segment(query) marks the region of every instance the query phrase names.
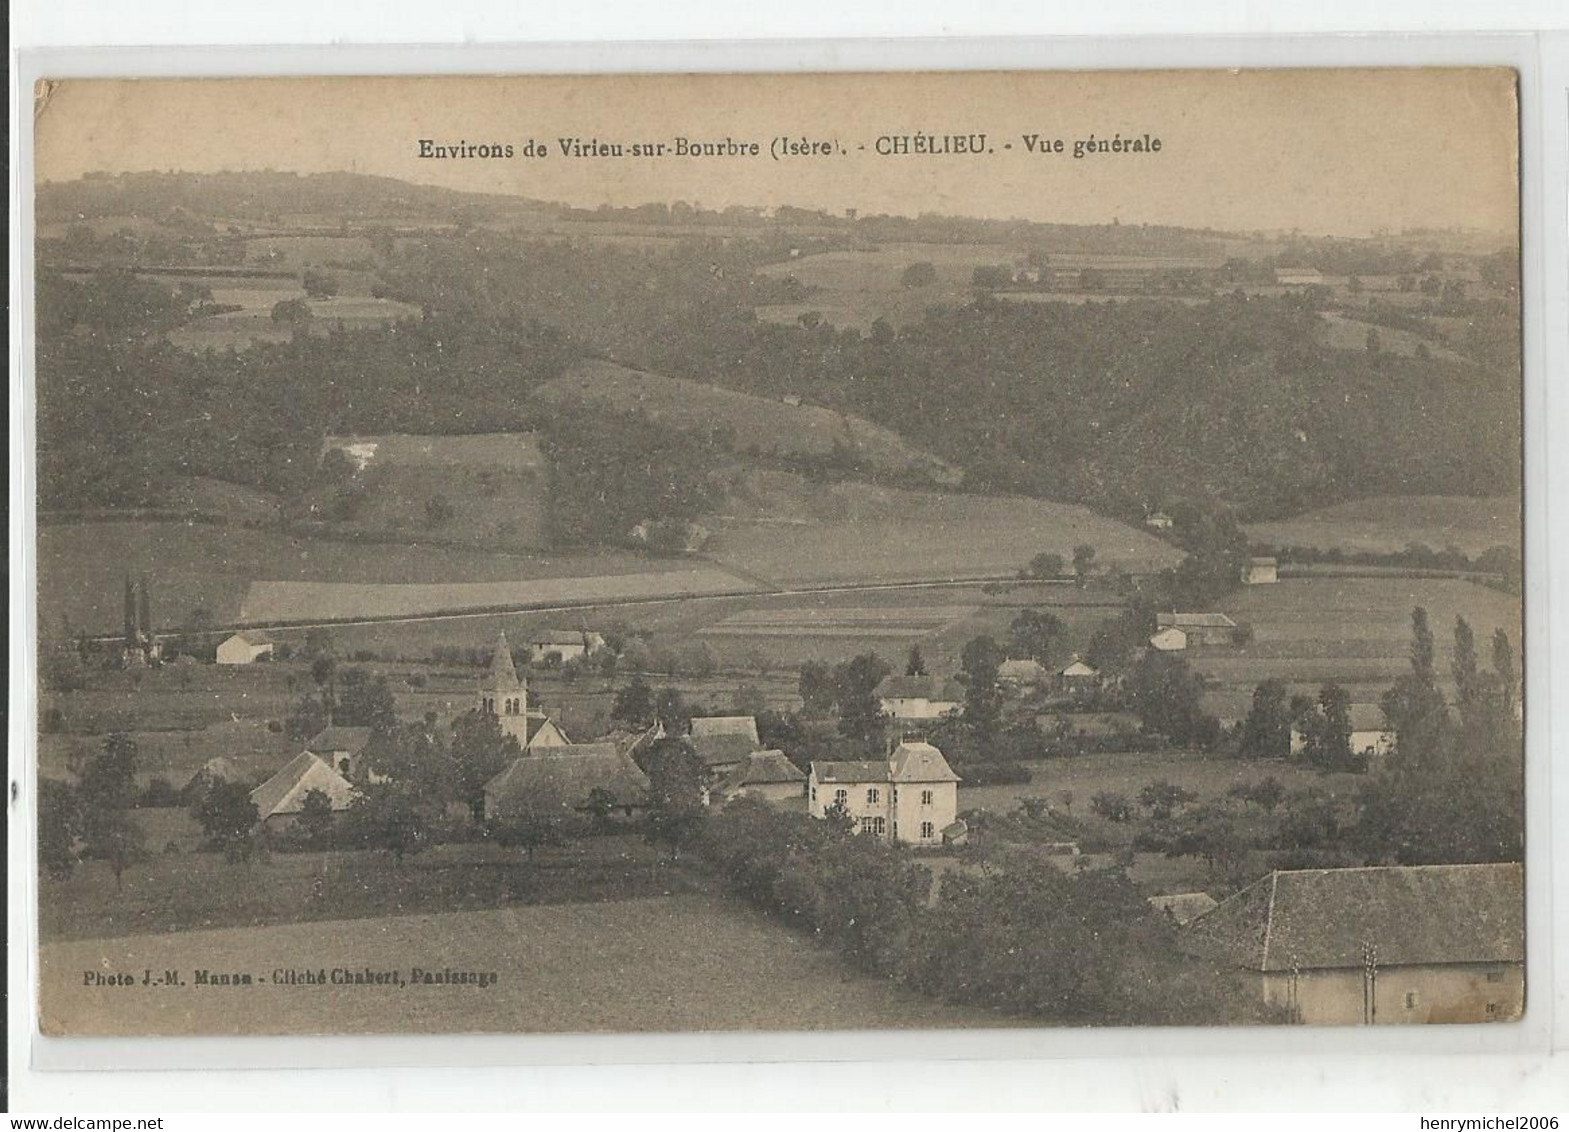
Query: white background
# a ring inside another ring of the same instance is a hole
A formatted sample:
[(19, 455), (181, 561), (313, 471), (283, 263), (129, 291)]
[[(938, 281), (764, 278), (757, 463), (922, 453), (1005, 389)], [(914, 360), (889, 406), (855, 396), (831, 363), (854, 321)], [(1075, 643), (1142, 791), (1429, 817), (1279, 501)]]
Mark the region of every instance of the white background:
[[(1168, 1111), (1306, 1109), (1512, 1113), (1569, 1110), (1569, 942), (1567, 864), (1554, 873), (1548, 810), (1569, 830), (1569, 771), (1549, 776), (1549, 761), (1569, 769), (1569, 711), (1548, 694), (1569, 684), (1569, 460), (1544, 442), (1569, 426), (1565, 235), (1569, 36), (1478, 41), (1479, 30), (1569, 29), (1569, 11), (1557, 3), (1157, 3), (1027, 4), (827, 2), (525, 5), (462, 0), (426, 2), (74, 3), (14, 0), (12, 52), (40, 47), (244, 45), (177, 56), (36, 56), (33, 65), (93, 74), (171, 69), (194, 73), (574, 69), (775, 69), (1230, 64), (1457, 61), (1511, 52), (1530, 80), (1523, 112), (1527, 388), (1527, 702), (1531, 705), (1529, 864), (1532, 1002), (1525, 1026), (1304, 1032), (1044, 1031), (923, 1038), (918, 1035), (738, 1036), (617, 1039), (324, 1039), (283, 1042), (66, 1043), (36, 1050), (31, 1016), (30, 837), (24, 805), (11, 807), (9, 979), (10, 1084), (13, 1110), (88, 1113), (252, 1110), (667, 1109), (803, 1108), (833, 1111), (1011, 1109)], [(31, 732), (30, 596), (24, 322), (11, 333), (11, 778), (28, 798), (27, 737)], [(18, 159), (18, 71), (12, 66), (12, 292), (17, 290), (28, 169)], [(318, 1065), (318, 1070), (142, 1072), (35, 1070), (34, 1058), (55, 1064)], [(1342, 32), (1472, 32), (1417, 42), (1366, 36), (1322, 37)], [(1180, 43), (1076, 38), (1173, 34), (1203, 37)], [(331, 51), (337, 45), (424, 44), (421, 51)], [(274, 44), (318, 47), (286, 56), (253, 50)], [(400, 1068), (353, 1068), (371, 1061)]]

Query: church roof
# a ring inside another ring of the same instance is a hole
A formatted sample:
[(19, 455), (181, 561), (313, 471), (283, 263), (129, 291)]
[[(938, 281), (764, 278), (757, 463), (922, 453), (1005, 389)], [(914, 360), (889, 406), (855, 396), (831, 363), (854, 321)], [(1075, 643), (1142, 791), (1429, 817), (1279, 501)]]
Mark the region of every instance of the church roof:
[(515, 690), (521, 686), (504, 631), (499, 633), (490, 668), (491, 686), (499, 690), (506, 691)]

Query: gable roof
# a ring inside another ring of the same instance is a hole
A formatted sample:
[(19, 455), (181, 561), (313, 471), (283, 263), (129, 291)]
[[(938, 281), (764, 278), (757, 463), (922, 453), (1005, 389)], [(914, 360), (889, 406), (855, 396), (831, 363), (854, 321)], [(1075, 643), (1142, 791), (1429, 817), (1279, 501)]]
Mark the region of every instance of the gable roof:
[(305, 795), (312, 790), (319, 790), (326, 794), (334, 811), (346, 810), (358, 793), (350, 782), (310, 752), (303, 752), (295, 757), (273, 776), (249, 793), (261, 821), (278, 814), (296, 814), (302, 812)]
[(760, 749), (760, 742), (744, 735), (723, 733), (700, 736), (694, 735), (686, 737), (698, 757), (708, 769), (728, 767), (744, 762), (750, 754)]
[(1167, 612), (1157, 613), (1157, 623), (1158, 627), (1199, 628), (1236, 628), (1236, 623), (1225, 614), (1217, 612)]
[(859, 761), (813, 761), (811, 765), (813, 775), (819, 783), (837, 783), (852, 784), (890, 781), (890, 764), (882, 760), (863, 760)]
[(728, 773), (721, 787), (727, 792), (754, 785), (799, 783), (805, 781), (807, 776), (802, 772), (778, 749), (753, 752), (748, 756), (745, 762)]
[(273, 644), (272, 639), (264, 632), (257, 630), (244, 630), (232, 634), (224, 643), (238, 639), (251, 646), (263, 646)]
[(938, 748), (929, 743), (918, 741), (907, 741), (900, 743), (891, 756), (889, 762), (889, 779), (895, 782), (957, 782), (962, 780), (951, 768)]
[(1258, 971), (1357, 968), (1373, 958), (1380, 966), (1520, 962), (1524, 951), (1523, 871), (1518, 863), (1307, 870), (1271, 873), (1191, 922), (1183, 931), (1183, 949)]
[(490, 669), (490, 686), (503, 691), (515, 690), (521, 686), (504, 631), (498, 633), (497, 643), (494, 648)]
[(1071, 662), (1061, 669), (1060, 675), (1065, 677), (1084, 676), (1094, 676), (1099, 674), (1099, 670), (1088, 662), (1075, 657)]
[(312, 753), (345, 751), (353, 754), (361, 753), (367, 745), (373, 730), (368, 727), (334, 725), (324, 729), (316, 735), (306, 744), (305, 751)]
[(759, 742), (755, 716), (724, 716), (694, 717), (691, 721), (691, 734), (693, 738), (716, 735), (744, 735), (753, 743)]
[(998, 669), (998, 677), (1004, 679), (1038, 679), (1046, 675), (1047, 671), (1043, 665), (1031, 658), (1009, 659), (1002, 662)]
[(596, 743), (540, 748), (514, 760), (484, 786), (487, 814), (500, 810), (544, 811), (559, 809), (575, 810), (585, 805), (595, 789), (606, 790), (622, 805), (640, 804), (646, 799), (650, 780), (629, 756), (613, 743)]

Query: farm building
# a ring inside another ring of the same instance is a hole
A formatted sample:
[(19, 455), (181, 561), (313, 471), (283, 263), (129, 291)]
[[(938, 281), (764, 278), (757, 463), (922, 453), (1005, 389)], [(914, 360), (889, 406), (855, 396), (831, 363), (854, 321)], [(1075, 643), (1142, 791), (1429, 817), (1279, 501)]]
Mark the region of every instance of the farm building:
[(909, 676), (903, 675), (890, 675), (881, 682), (876, 691), (883, 713), (898, 721), (933, 720), (959, 708), (962, 700), (962, 688), (953, 681), (939, 682), (935, 677), (928, 675)]
[(533, 663), (563, 663), (594, 654), (605, 647), (605, 640), (601, 634), (587, 631), (565, 630), (543, 630), (529, 639), (530, 653)]
[(309, 741), (305, 748), (306, 753), (312, 754), (350, 780), (357, 780), (360, 776), (362, 757), (371, 735), (371, 729), (367, 727), (347, 726), (328, 726)]
[(274, 642), (264, 634), (254, 631), (242, 631), (234, 634), (222, 641), (216, 648), (216, 663), (220, 665), (246, 665), (274, 654)]
[(1264, 1002), (1308, 1024), (1381, 1024), (1504, 1021), (1517, 1019), (1523, 1006), (1524, 916), (1522, 870), (1518, 863), (1275, 871), (1188, 924), (1179, 936), (1184, 951), (1234, 964), (1259, 975), (1258, 990)]
[(1176, 652), (1185, 651), (1188, 646), (1188, 636), (1185, 630), (1171, 626), (1159, 630), (1149, 638), (1149, 646), (1159, 652)]
[[(1382, 708), (1377, 704), (1352, 704), (1349, 715), (1351, 729), (1349, 743), (1352, 754), (1367, 759), (1370, 764), (1375, 764), (1395, 750), (1396, 733), (1386, 722)], [(1300, 756), (1306, 751), (1307, 735), (1301, 728), (1293, 725), (1290, 738), (1290, 754)]]
[(496, 717), (504, 734), (513, 736), (526, 749), (554, 748), (570, 744), (570, 740), (560, 726), (543, 713), (528, 708), (527, 682), (517, 672), (506, 637), (503, 631), (498, 636), (489, 672), (480, 680), (476, 695), (476, 711)]
[(310, 752), (302, 752), (274, 775), (251, 792), (250, 797), (257, 810), (259, 820), (270, 828), (284, 829), (294, 824), (303, 809), (306, 795), (315, 790), (326, 795), (333, 813), (340, 813), (348, 809), (359, 793), (346, 778)]
[(572, 745), (533, 751), (514, 761), (483, 788), (485, 819), (504, 821), (526, 816), (546, 816), (590, 812), (601, 802), (626, 814), (646, 803), (650, 781), (629, 755), (610, 742)]
[(1234, 643), (1236, 624), (1228, 615), (1217, 612), (1163, 612), (1157, 614), (1157, 629), (1177, 628), (1186, 633), (1186, 647), (1226, 646)]
[(1099, 669), (1081, 658), (1075, 657), (1056, 674), (1056, 682), (1061, 689), (1068, 692), (1085, 692), (1100, 688), (1101, 676)]
[(1243, 567), (1241, 573), (1241, 581), (1247, 585), (1270, 584), (1278, 582), (1278, 561), (1273, 557), (1251, 557)]
[(694, 717), (691, 722), (690, 742), (706, 771), (712, 775), (723, 775), (745, 763), (748, 757), (762, 748), (757, 731), (755, 718), (751, 716)]
[(957, 819), (957, 787), (959, 780), (938, 748), (925, 742), (901, 742), (887, 759), (846, 762), (813, 762), (808, 780), (808, 813), (821, 819), (829, 809), (841, 804), (859, 832), (916, 845), (940, 845), (943, 833)]
[(727, 773), (712, 794), (715, 800), (726, 801), (743, 795), (778, 804), (791, 805), (802, 802), (806, 798), (807, 778), (780, 750), (763, 750), (748, 755), (745, 761)]
[(1183, 926), (1219, 905), (1214, 898), (1203, 892), (1152, 896), (1148, 898), (1148, 903), (1157, 910), (1162, 912), (1178, 926)]
[(1048, 670), (1035, 659), (1006, 659), (998, 668), (998, 682), (1005, 687), (1017, 690), (1042, 686), (1049, 680)]
[(1315, 268), (1275, 268), (1275, 281), (1278, 286), (1312, 286), (1323, 285), (1325, 281), (1323, 274)]

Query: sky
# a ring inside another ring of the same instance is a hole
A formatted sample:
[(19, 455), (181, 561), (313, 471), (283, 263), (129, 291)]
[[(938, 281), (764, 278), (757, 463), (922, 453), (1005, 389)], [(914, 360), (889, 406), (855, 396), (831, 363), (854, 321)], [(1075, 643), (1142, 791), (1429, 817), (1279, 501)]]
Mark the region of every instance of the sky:
[[(1177, 71), (858, 74), (70, 80), (54, 86), (35, 116), (36, 173), (56, 181), (98, 171), (347, 170), (466, 190), (507, 193), (587, 207), (684, 200), (708, 207), (780, 205), (912, 215), (925, 212), (1070, 223), (1151, 223), (1238, 231), (1287, 230), (1352, 236), (1416, 227), (1512, 231), (1518, 224), (1518, 137), (1514, 73), (1504, 69)], [(757, 157), (569, 159), (558, 152), (561, 137), (672, 144), (678, 138), (758, 142)], [(987, 135), (980, 155), (877, 155), (879, 139), (916, 135)], [(421, 138), (440, 143), (512, 144), (515, 158), (439, 160), (417, 157)], [(1091, 137), (1159, 138), (1160, 152), (1072, 155), (1073, 142)], [(832, 143), (830, 155), (773, 159), (769, 145), (779, 136)], [(1026, 135), (1064, 141), (1062, 153), (1030, 153)], [(520, 156), (531, 139), (549, 148), (545, 159)]]

